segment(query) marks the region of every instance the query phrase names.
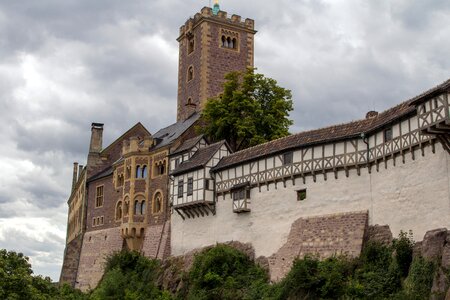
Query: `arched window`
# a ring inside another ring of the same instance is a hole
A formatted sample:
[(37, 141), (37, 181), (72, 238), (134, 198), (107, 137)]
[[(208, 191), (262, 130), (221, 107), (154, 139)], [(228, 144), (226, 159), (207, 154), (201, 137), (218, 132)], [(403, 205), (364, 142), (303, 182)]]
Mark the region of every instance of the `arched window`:
[(139, 202), (136, 200), (135, 199), (134, 206), (134, 215), (138, 215), (139, 211)]
[(221, 39), (222, 41), (222, 47), (226, 47), (226, 37), (223, 35)]
[(229, 43), (229, 48), (235, 49), (234, 48), (234, 41), (236, 40), (229, 38), (228, 37)]
[(145, 165), (143, 166), (142, 167), (142, 178), (147, 178), (147, 166)]
[(116, 220), (120, 220), (122, 217), (122, 203), (120, 200), (117, 204), (116, 209)]
[(163, 205), (163, 198), (161, 192), (156, 192), (154, 196), (153, 203), (153, 213), (158, 213), (162, 211)]
[(233, 47), (231, 48), (236, 49), (237, 47), (237, 39), (235, 38), (233, 38), (232, 43), (233, 43)]
[(141, 169), (139, 165), (137, 165), (136, 168), (136, 173), (135, 178), (140, 178), (141, 176)]
[(190, 81), (193, 79), (194, 73), (193, 66), (190, 66), (188, 69), (188, 71), (187, 80)]
[(142, 200), (140, 210), (140, 214), (143, 215), (145, 214), (146, 207), (146, 203), (147, 202), (143, 201)]

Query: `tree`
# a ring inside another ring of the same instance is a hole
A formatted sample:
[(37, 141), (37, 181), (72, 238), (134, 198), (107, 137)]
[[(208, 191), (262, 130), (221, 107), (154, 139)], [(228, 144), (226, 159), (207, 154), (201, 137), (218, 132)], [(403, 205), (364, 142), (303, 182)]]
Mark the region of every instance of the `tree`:
[(224, 91), (219, 97), (209, 99), (202, 113), (202, 119), (205, 125), (201, 128), (201, 132), (216, 141), (224, 139), (228, 142), (233, 151), (236, 151), (282, 137), (289, 135), (288, 128), (293, 122), (288, 118), (289, 112), (293, 110), (292, 96), (290, 91), (279, 86), (275, 80), (270, 78), (266, 78), (264, 75), (255, 73), (255, 69), (248, 69), (244, 72), (231, 72), (225, 76)]

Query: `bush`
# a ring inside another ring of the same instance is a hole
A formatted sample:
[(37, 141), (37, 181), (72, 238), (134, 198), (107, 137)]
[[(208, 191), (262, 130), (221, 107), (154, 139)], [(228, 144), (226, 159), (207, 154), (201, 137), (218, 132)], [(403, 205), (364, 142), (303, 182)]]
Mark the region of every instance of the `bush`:
[(171, 298), (168, 292), (161, 291), (157, 286), (156, 281), (160, 270), (159, 263), (155, 260), (150, 260), (136, 252), (121, 251), (108, 257), (105, 266), (105, 273), (99, 285), (92, 293), (91, 299), (113, 299), (142, 300), (146, 299), (165, 300)]
[(276, 299), (335, 299), (343, 296), (347, 293), (349, 277), (353, 272), (354, 268), (354, 263), (345, 257), (334, 257), (319, 261), (316, 257), (307, 256), (302, 259), (295, 260), (292, 268), (284, 280), (279, 284), (279, 291)]
[(248, 258), (245, 254), (231, 247), (224, 245), (218, 245), (195, 256), (193, 265), (187, 277), (188, 289), (178, 295), (178, 299), (193, 299), (197, 300), (206, 299), (216, 300), (225, 299), (263, 299), (265, 291), (267, 291), (268, 277), (265, 271)]
[(434, 276), (435, 275), (436, 267), (435, 263), (428, 261), (422, 257), (416, 257), (412, 262), (410, 270), (408, 277), (405, 281), (405, 291), (407, 295), (411, 297), (411, 299), (428, 299), (430, 294)]
[(404, 278), (408, 275), (409, 270), (413, 257), (413, 252), (414, 242), (411, 230), (408, 235), (408, 233), (401, 231), (399, 235), (398, 239), (393, 241), (393, 247), (395, 251), (395, 257), (401, 273)]

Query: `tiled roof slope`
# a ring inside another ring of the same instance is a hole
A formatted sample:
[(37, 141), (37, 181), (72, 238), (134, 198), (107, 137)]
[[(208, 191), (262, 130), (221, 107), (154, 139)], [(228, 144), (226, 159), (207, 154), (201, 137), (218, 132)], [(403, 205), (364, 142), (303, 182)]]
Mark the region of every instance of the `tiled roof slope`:
[(417, 104), (423, 101), (425, 101), (431, 97), (433, 97), (437, 94), (447, 91), (447, 92), (450, 91), (450, 79), (448, 79), (448, 80), (433, 88), (432, 88), (425, 92), (411, 99), (411, 104)]
[(198, 113), (195, 113), (187, 119), (183, 121), (180, 121), (162, 129), (157, 132), (153, 135), (153, 138), (161, 140), (159, 142), (152, 150), (161, 148), (165, 146), (170, 144), (184, 133), (188, 129), (198, 120), (200, 116)]
[(193, 147), (203, 138), (203, 135), (200, 135), (193, 138), (187, 140), (182, 143), (171, 155), (173, 155), (181, 153), (191, 149)]
[(113, 168), (111, 165), (104, 170), (89, 178), (88, 179), (87, 181), (89, 182), (106, 177), (107, 177), (113, 174)]
[(210, 145), (204, 148), (199, 149), (189, 160), (182, 163), (170, 175), (176, 175), (200, 168), (206, 165), (206, 164), (220, 148), (226, 141), (221, 141)]
[(444, 90), (448, 90), (450, 86), (450, 80), (447, 81), (430, 90), (402, 103), (379, 114), (375, 117), (332, 126), (298, 133), (246, 149), (242, 150), (223, 158), (213, 169), (215, 171), (230, 167), (234, 165), (253, 160), (291, 149), (306, 147), (315, 144), (321, 144), (333, 141), (353, 138), (361, 135), (361, 133), (370, 133), (383, 127), (394, 121), (415, 113), (415, 107), (411, 105), (419, 101), (423, 98)]

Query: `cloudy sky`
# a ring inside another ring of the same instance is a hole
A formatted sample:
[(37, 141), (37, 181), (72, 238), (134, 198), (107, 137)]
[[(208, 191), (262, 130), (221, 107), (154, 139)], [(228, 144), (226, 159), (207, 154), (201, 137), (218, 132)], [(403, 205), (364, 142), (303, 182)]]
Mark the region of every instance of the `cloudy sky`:
[[(66, 205), (71, 183), (71, 171), (73, 160), (85, 164), (90, 132), (90, 122), (105, 122), (105, 144), (109, 143), (139, 120), (152, 132), (175, 121), (176, 107), (178, 46), (176, 40), (180, 24), (210, 2), (206, 0), (94, 0), (0, 0), (0, 187), (0, 247), (23, 252), (30, 257), (35, 272), (58, 279), (61, 265), (65, 239), (67, 210)], [(362, 118), (368, 110), (384, 110), (450, 78), (450, 2), (446, 0), (278, 0), (274, 1), (238, 0), (222, 0), (221, 9), (255, 19), (257, 29), (255, 63), (261, 73), (278, 80), (281, 85), (292, 90), (295, 104), (293, 132)]]

